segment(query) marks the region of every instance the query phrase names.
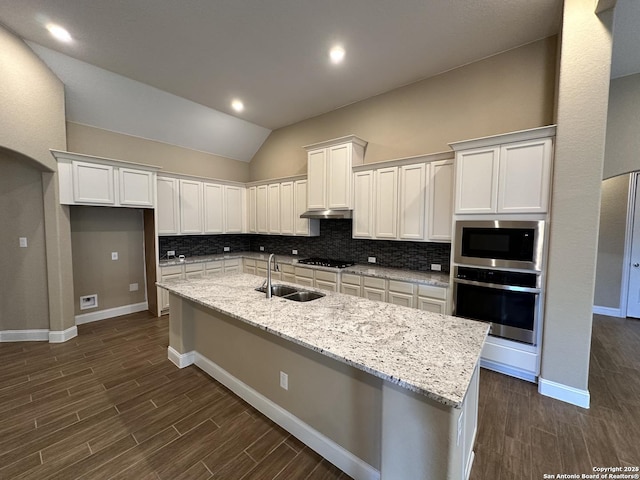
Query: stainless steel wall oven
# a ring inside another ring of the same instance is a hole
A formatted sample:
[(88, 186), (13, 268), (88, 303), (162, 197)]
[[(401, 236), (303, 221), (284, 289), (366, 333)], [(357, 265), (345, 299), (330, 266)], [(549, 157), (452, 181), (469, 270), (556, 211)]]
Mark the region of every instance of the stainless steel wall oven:
[(453, 290), (453, 315), (489, 322), (491, 335), (535, 345), (537, 341), (537, 332), (541, 316), (545, 225), (545, 221), (457, 221), (456, 226), (454, 253)]

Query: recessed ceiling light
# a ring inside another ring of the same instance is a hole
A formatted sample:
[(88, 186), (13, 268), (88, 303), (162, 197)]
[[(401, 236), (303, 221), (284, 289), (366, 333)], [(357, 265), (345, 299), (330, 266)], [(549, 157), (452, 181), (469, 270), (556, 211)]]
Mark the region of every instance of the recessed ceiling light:
[(332, 63), (337, 64), (341, 63), (343, 60), (345, 55), (345, 51), (343, 47), (338, 45), (339, 46), (335, 46), (330, 50), (329, 55)]
[(72, 39), (72, 38), (69, 32), (61, 26), (53, 24), (47, 24), (46, 26), (47, 30), (51, 33), (51, 35), (60, 41), (69, 43)]
[(244, 105), (242, 101), (237, 99), (234, 99), (231, 103), (232, 108), (236, 111), (239, 112), (243, 111), (244, 109)]

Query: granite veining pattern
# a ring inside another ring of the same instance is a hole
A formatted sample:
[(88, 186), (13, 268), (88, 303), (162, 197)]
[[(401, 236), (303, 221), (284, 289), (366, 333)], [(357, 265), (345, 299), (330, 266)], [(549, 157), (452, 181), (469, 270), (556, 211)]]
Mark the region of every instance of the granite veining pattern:
[(277, 297), (266, 299), (264, 294), (254, 290), (264, 282), (262, 277), (239, 273), (186, 280), (168, 280), (157, 284), (182, 297), (271, 333), (449, 406), (457, 408), (461, 406), (488, 331), (488, 324), (325, 291), (326, 296), (307, 303), (296, 302)]
[[(371, 265), (358, 264), (342, 269), (327, 267), (307, 265), (300, 264), (302, 267), (339, 273), (342, 272), (388, 279), (412, 282), (443, 287), (449, 287), (449, 274), (438, 272), (424, 272), (382, 267)], [(160, 266), (168, 266), (193, 263), (199, 263), (215, 261), (224, 259), (247, 258), (267, 261), (270, 255), (257, 252), (234, 252), (232, 253), (202, 256), (188, 257), (182, 262), (177, 259), (167, 260), (162, 260), (159, 262)], [(297, 265), (298, 260), (302, 257), (297, 256), (283, 255), (277, 255), (276, 260), (278, 264), (284, 264)]]

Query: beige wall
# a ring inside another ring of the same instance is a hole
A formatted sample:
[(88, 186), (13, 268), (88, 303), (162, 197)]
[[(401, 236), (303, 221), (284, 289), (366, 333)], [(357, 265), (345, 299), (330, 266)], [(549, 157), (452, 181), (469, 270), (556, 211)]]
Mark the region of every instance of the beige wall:
[[(0, 151), (0, 199), (0, 216), (2, 223), (0, 230), (0, 244), (4, 248), (0, 260), (0, 330), (49, 329), (49, 320), (47, 280), (44, 227), (43, 222), (43, 192), (41, 172), (32, 165), (24, 161), (24, 157)], [(19, 248), (19, 237), (27, 237), (28, 248)]]
[(600, 227), (598, 241), (595, 293), (594, 298), (594, 305), (613, 308), (620, 308), (620, 301), (624, 254), (630, 174), (626, 174), (602, 181), (600, 220)]
[(594, 13), (593, 0), (565, 0), (564, 7), (562, 46), (558, 91), (557, 130), (552, 191), (549, 251), (541, 373), (542, 379), (586, 391), (588, 387), (589, 360), (601, 187), (603, 166), (612, 42), (611, 35), (612, 12), (605, 12), (600, 20)]
[[(76, 315), (145, 302), (145, 274), (144, 270), (143, 217), (140, 209), (72, 206), (71, 211), (71, 232), (73, 263), (74, 293), (75, 311)], [(79, 310), (79, 297), (90, 294), (98, 294), (98, 309)], [(133, 283), (138, 283), (139, 291), (129, 292), (129, 285)], [(111, 260), (111, 252), (118, 252), (118, 260)]]
[(616, 79), (611, 81), (608, 114), (608, 120), (606, 136), (606, 148), (603, 178), (609, 178), (633, 171), (640, 170), (640, 73)]
[[(57, 183), (56, 164), (48, 149), (66, 149), (64, 98), (64, 85), (31, 50), (24, 42), (0, 26), (0, 150), (18, 151), (20, 162), (36, 166), (43, 171), (41, 185), (44, 208), (40, 208), (41, 216), (39, 221), (44, 227), (44, 245), (46, 258), (43, 262), (47, 286), (48, 318), (44, 321), (51, 330), (64, 330), (74, 326), (73, 311), (71, 253), (69, 237), (68, 208), (60, 205)], [(24, 285), (24, 296), (35, 297), (43, 294), (38, 286), (38, 280)], [(13, 319), (18, 329), (25, 328), (36, 320), (18, 317)], [(0, 262), (0, 269), (5, 270), (8, 259), (5, 255)], [(13, 179), (7, 178), (10, 186)]]
[(392, 91), (343, 108), (272, 132), (251, 162), (251, 180), (259, 180), (306, 173), (306, 152), (301, 146), (354, 133), (369, 142), (365, 156), (365, 163), (447, 150), (450, 142), (552, 124), (553, 117), (556, 69), (557, 37), (542, 40)]
[(249, 181), (249, 163), (210, 154), (160, 142), (113, 132), (90, 126), (67, 122), (67, 138), (68, 150), (73, 152), (153, 165), (161, 166), (165, 172), (169, 172), (244, 182)]

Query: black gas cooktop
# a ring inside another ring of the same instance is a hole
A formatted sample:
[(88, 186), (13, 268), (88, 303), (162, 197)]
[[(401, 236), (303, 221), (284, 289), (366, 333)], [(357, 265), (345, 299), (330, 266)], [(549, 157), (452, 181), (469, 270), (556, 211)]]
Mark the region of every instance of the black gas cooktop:
[(345, 268), (354, 265), (355, 262), (351, 261), (340, 260), (323, 258), (315, 257), (303, 259), (297, 263), (308, 265), (322, 266), (326, 267), (341, 268)]

